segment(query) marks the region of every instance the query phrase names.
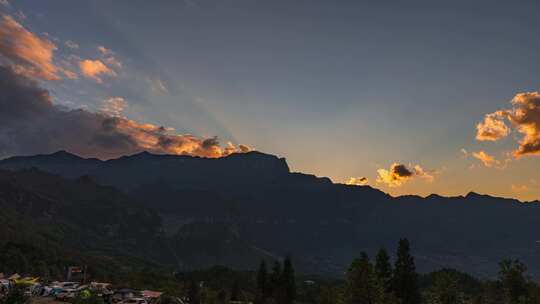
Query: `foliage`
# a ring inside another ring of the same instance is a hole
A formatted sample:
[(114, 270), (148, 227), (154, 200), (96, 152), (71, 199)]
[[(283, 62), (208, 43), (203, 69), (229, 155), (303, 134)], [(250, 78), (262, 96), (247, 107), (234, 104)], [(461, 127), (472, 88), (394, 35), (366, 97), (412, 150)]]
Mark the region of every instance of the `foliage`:
[(19, 285), (17, 285), (9, 291), (5, 297), (1, 298), (0, 299), (0, 304), (26, 304), (30, 303), (29, 297), (25, 294), (25, 286)]

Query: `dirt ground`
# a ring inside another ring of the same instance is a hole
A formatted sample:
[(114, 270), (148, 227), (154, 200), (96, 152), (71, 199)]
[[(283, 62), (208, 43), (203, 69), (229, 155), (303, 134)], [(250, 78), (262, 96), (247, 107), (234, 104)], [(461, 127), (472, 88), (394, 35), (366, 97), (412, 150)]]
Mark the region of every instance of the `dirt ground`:
[(67, 302), (56, 301), (54, 298), (50, 297), (32, 297), (31, 302), (33, 304), (66, 304)]

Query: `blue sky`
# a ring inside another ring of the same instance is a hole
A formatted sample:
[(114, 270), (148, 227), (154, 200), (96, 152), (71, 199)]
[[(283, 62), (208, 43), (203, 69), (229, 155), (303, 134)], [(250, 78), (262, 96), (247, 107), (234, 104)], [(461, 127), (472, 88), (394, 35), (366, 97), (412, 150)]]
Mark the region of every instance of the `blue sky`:
[[(526, 199), (540, 199), (540, 191), (535, 179), (540, 160), (534, 155), (512, 161), (504, 170), (485, 166), (469, 153), (482, 150), (498, 158), (517, 147), (515, 135), (496, 142), (475, 141), (476, 125), (486, 114), (510, 106), (509, 102), (516, 93), (538, 91), (540, 78), (538, 6), (536, 1), (243, 1), (46, 1), (12, 0), (3, 13), (14, 15), (20, 11), (27, 17), (19, 21), (31, 32), (48, 37), (58, 46), (57, 55), (74, 53), (83, 58), (99, 58), (98, 46), (106, 46), (122, 64), (115, 77), (107, 77), (101, 84), (83, 78), (46, 83), (57, 103), (94, 110), (99, 108), (103, 100), (114, 96), (124, 98), (129, 105), (124, 114), (129, 118), (171, 127), (178, 132), (246, 144), (258, 150), (286, 157), (293, 170), (331, 177), (334, 181), (344, 182), (350, 177), (367, 177), (371, 184), (393, 194), (414, 193), (424, 195), (434, 192), (451, 195), (463, 194), (470, 190)], [(414, 179), (397, 188), (376, 182), (378, 169), (389, 168), (393, 164), (419, 165), (435, 177), (432, 181)], [(76, 52), (64, 45), (68, 40), (80, 45)]]

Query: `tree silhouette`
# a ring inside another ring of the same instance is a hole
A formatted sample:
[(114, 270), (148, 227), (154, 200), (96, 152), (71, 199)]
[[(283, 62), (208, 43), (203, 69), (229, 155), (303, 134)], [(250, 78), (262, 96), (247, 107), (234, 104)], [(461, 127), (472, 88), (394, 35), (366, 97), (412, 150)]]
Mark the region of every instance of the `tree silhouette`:
[(376, 256), (375, 269), (377, 275), (383, 284), (386, 293), (392, 292), (391, 291), (392, 271), (392, 267), (390, 262), (390, 258), (388, 254), (384, 248), (381, 248), (378, 252)]
[(396, 297), (404, 304), (418, 304), (421, 300), (418, 285), (418, 277), (415, 266), (414, 259), (411, 255), (409, 242), (406, 238), (400, 240), (397, 252), (397, 256), (394, 269), (394, 273), (392, 281), (392, 290)]

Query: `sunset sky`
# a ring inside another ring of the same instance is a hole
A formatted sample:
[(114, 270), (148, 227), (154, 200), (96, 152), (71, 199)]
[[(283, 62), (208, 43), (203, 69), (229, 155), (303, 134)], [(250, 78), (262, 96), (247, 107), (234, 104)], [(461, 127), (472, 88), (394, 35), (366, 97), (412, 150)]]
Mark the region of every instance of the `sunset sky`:
[[(539, 1), (268, 1), (246, 0), (216, 1), (197, 0), (171, 1), (71, 1), (0, 0), (0, 63), (10, 70), (2, 72), (3, 92), (15, 82), (22, 93), (41, 87), (50, 94), (33, 114), (29, 113), (13, 92), (0, 105), (0, 158), (20, 154), (47, 153), (63, 148), (85, 156), (108, 158), (144, 149), (159, 153), (179, 153), (215, 157), (253, 149), (287, 158), (291, 170), (331, 177), (334, 182), (368, 184), (393, 195), (420, 194), (463, 195), (470, 191), (525, 200), (540, 199), (540, 93), (540, 51)], [(105, 126), (111, 126), (97, 142), (75, 141)], [(30, 124), (44, 132), (36, 143)], [(21, 86), (16, 77), (33, 80)], [(73, 134), (58, 136), (58, 130), (66, 130)], [(113, 141), (120, 137), (128, 143), (120, 145)]]

